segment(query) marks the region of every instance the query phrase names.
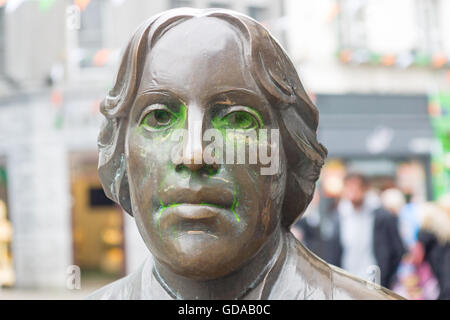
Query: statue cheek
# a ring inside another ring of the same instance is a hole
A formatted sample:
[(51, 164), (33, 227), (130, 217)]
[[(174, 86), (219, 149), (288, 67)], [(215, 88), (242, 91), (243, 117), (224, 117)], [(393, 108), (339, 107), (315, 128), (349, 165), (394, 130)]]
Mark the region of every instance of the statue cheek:
[[(147, 174), (159, 167), (163, 166), (170, 161), (170, 153), (171, 145), (170, 141), (163, 141), (159, 139), (153, 139), (144, 135), (142, 128), (131, 134), (128, 143), (128, 157), (135, 167), (144, 168)], [(145, 172), (140, 172), (140, 174), (145, 174)]]

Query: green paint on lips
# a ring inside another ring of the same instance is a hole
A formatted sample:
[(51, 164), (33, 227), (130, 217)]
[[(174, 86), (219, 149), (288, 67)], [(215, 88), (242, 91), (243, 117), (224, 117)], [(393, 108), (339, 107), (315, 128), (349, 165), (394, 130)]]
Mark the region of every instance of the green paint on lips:
[[(164, 204), (162, 200), (160, 200), (160, 205), (161, 207), (158, 214), (157, 221), (160, 238), (161, 236), (162, 238), (160, 224), (160, 219), (164, 211), (169, 208), (173, 208), (182, 205), (182, 203), (174, 203), (167, 205)], [(241, 222), (239, 216), (236, 211), (236, 209), (239, 205), (239, 201), (237, 200), (236, 193), (236, 187), (233, 192), (233, 201), (232, 206), (230, 209), (234, 215), (236, 219), (237, 222)], [(203, 202), (198, 205), (215, 207), (221, 209), (227, 209), (223, 207), (223, 206), (215, 204)]]
[(210, 206), (215, 207), (221, 209), (223, 209), (223, 207), (219, 205), (215, 204), (207, 203), (204, 202), (200, 203), (200, 205), (205, 206)]
[(239, 202), (236, 197), (236, 188), (234, 188), (233, 193), (233, 201), (231, 209), (230, 209), (233, 213), (235, 217), (237, 222), (241, 221), (240, 220), (238, 214), (237, 214), (235, 209), (238, 207), (239, 203)]
[(160, 224), (160, 220), (161, 216), (166, 209), (176, 207), (182, 204), (180, 203), (175, 203), (165, 206), (161, 199), (160, 202), (161, 207), (158, 214), (157, 221), (160, 238), (162, 237), (161, 232)]

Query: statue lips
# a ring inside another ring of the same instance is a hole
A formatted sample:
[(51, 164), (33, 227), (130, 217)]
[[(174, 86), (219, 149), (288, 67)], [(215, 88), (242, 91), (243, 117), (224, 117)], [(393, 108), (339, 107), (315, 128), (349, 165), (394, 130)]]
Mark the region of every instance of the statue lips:
[(234, 217), (231, 211), (233, 204), (233, 193), (228, 188), (213, 186), (215, 187), (202, 187), (198, 189), (184, 188), (170, 188), (166, 192), (159, 194), (161, 201), (167, 206), (161, 214), (160, 221), (160, 226), (161, 230), (172, 230), (172, 232), (177, 238), (184, 235), (190, 235), (194, 236), (201, 235), (208, 235), (217, 239), (216, 233), (223, 233), (228, 231), (232, 224)]
[(215, 185), (213, 186), (201, 186), (197, 188), (190, 188), (174, 187), (170, 186), (157, 193), (160, 200), (163, 203), (168, 206), (174, 204), (181, 204), (185, 203), (188, 204), (209, 205), (222, 208), (231, 208), (233, 204), (233, 193), (228, 187)]

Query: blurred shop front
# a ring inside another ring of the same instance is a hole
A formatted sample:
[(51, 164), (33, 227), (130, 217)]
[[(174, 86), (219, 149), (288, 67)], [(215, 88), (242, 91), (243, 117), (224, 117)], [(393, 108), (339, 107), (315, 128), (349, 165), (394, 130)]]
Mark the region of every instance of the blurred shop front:
[(7, 191), (7, 172), (4, 159), (0, 159), (0, 287), (4, 287), (13, 286), (15, 278), (13, 267), (11, 247), (12, 233), (12, 228), (8, 213), (7, 198), (8, 200)]
[(110, 278), (114, 279), (125, 275), (124, 242), (124, 227), (122, 210), (112, 201), (105, 196), (97, 174), (97, 152), (75, 152), (70, 155), (71, 193), (73, 198), (72, 213), (73, 257), (73, 263), (81, 268), (83, 278), (88, 280), (93, 278), (97, 280)]
[(322, 175), (322, 185), (329, 194), (338, 195), (345, 172), (357, 172), (367, 175), (375, 189), (382, 190), (393, 186), (397, 186), (414, 201), (430, 200), (433, 196), (431, 169), (431, 159), (436, 143), (433, 132), (428, 111), (428, 97), (424, 95), (391, 95), (357, 94), (333, 95), (317, 94), (315, 98), (320, 113), (319, 128), (319, 141), (328, 148), (328, 159)]
[(114, 203), (105, 196), (97, 174), (97, 135), (103, 117), (98, 110), (99, 102), (104, 93), (104, 89), (48, 90), (1, 99), (0, 130), (0, 289), (5, 287), (24, 288), (66, 288), (72, 265), (80, 267), (82, 288), (89, 283), (96, 287), (122, 277), (140, 264), (148, 252), (139, 235), (133, 219), (127, 215)]

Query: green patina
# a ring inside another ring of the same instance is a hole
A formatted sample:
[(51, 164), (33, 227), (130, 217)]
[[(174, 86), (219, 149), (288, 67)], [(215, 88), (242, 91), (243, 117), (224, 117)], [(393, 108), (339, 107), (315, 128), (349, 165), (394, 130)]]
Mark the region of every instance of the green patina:
[(141, 135), (145, 130), (150, 131), (157, 134), (153, 138), (160, 142), (164, 140), (176, 129), (181, 129), (185, 127), (187, 116), (187, 108), (185, 104), (181, 104), (178, 111), (171, 111), (168, 107), (160, 109), (156, 109), (149, 112), (142, 120), (139, 124), (138, 131)]
[[(161, 233), (160, 222), (161, 217), (165, 210), (169, 208), (174, 208), (178, 206), (182, 205), (182, 203), (173, 203), (166, 205), (164, 204), (162, 200), (160, 200), (160, 208), (157, 219), (159, 233), (160, 237), (162, 237)], [(236, 209), (239, 205), (239, 200), (237, 200), (237, 198), (236, 193), (237, 195), (236, 188), (235, 188), (233, 192), (233, 200), (232, 205), (230, 209), (231, 210), (235, 217), (237, 222), (241, 222), (239, 216), (236, 211)], [(215, 204), (203, 202), (198, 205), (215, 207), (221, 209), (225, 209), (223, 206)], [(174, 232), (174, 229), (172, 229), (172, 232)], [(175, 229), (175, 233), (176, 235), (176, 231)]]
[(211, 166), (207, 166), (203, 169), (207, 172), (207, 175), (210, 179), (213, 175), (217, 174), (218, 170)]
[(245, 131), (250, 130), (254, 130), (260, 128), (264, 126), (263, 120), (261, 116), (257, 111), (252, 108), (248, 108), (253, 112), (242, 111), (238, 111), (232, 112), (223, 117), (215, 116), (211, 121), (213, 127), (221, 132), (224, 137), (227, 137), (226, 132), (227, 129), (239, 130), (243, 130)]
[(236, 209), (239, 205), (239, 200), (237, 200), (236, 193), (236, 188), (234, 188), (233, 193), (233, 201), (232, 206), (230, 210), (232, 211), (235, 216), (237, 222), (241, 221), (240, 220), (238, 214), (236, 213)]
[(158, 228), (160, 237), (162, 237), (161, 232), (160, 224), (160, 220), (161, 216), (165, 210), (169, 208), (173, 208), (178, 206), (182, 204), (176, 203), (170, 204), (166, 206), (160, 199), (160, 203), (161, 207), (158, 214), (157, 220), (158, 224)]
[[(142, 134), (144, 129), (158, 134), (154, 138), (161, 140), (165, 140), (174, 129), (181, 129), (185, 127), (187, 116), (187, 109), (186, 105), (182, 104), (177, 112), (173, 112), (167, 108), (154, 110), (148, 113), (141, 122), (138, 127), (139, 133)], [(263, 126), (263, 122), (262, 118), (257, 111), (252, 109), (253, 113), (242, 111), (233, 112), (222, 118), (216, 117), (212, 119), (212, 126), (217, 129), (226, 137), (225, 133), (227, 129), (235, 129), (247, 131), (259, 128)], [(169, 208), (173, 208), (182, 205), (182, 203), (177, 203), (165, 204), (160, 199), (160, 207), (157, 218), (157, 222), (160, 238), (161, 236), (160, 220), (163, 213)], [(239, 223), (240, 220), (239, 216), (236, 211), (239, 204), (236, 187), (233, 191), (233, 201), (230, 209)], [(166, 178), (170, 171), (175, 169), (174, 163), (170, 163), (164, 178), (161, 182), (158, 191), (161, 191)], [(207, 165), (205, 170), (209, 178), (217, 173), (217, 170)], [(216, 204), (202, 202), (200, 205), (215, 207), (221, 209), (225, 209), (224, 207)], [(178, 235), (175, 225), (172, 229), (173, 236)], [(188, 174), (187, 170), (181, 170), (181, 174)]]
[(246, 144), (253, 144), (258, 143), (258, 138), (256, 130), (262, 128), (264, 124), (262, 117), (256, 110), (249, 108), (252, 112), (242, 111), (238, 111), (232, 112), (223, 117), (216, 116), (211, 120), (213, 128), (219, 131), (228, 143), (230, 142), (234, 144), (234, 148), (237, 148), (237, 145)]

